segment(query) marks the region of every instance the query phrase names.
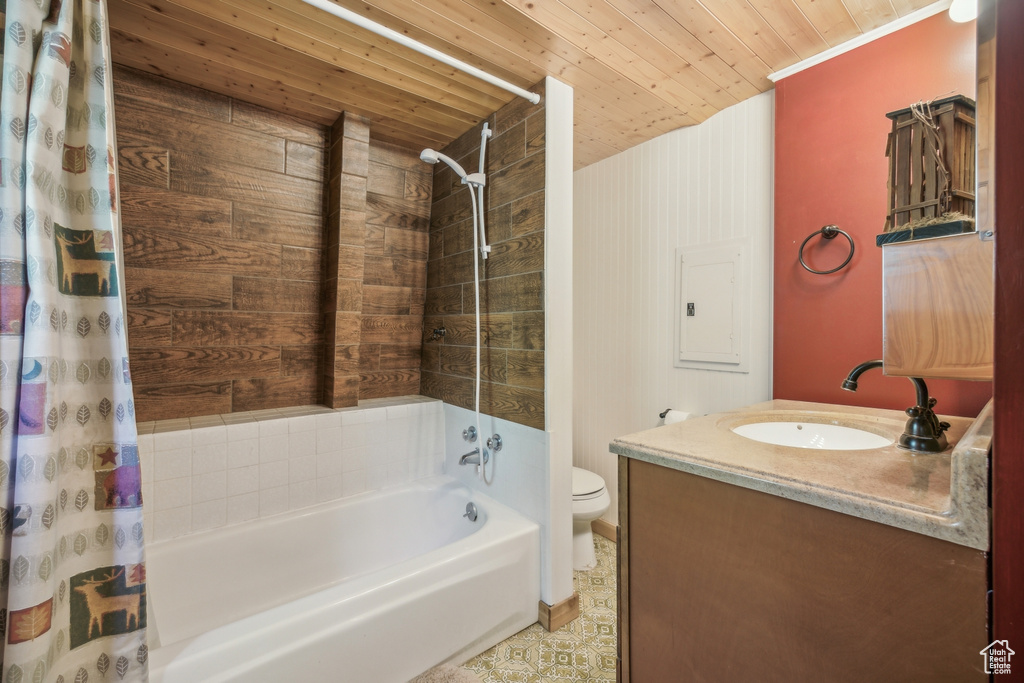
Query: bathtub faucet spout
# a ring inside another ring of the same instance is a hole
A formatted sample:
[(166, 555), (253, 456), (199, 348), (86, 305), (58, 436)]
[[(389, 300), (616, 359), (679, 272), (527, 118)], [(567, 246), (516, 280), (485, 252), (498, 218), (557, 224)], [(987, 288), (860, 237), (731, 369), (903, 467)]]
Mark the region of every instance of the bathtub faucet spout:
[[(462, 465), (472, 464), (477, 465), (481, 465), (481, 449), (478, 447), (460, 457), (459, 464)], [(489, 460), (489, 453), (485, 447), (483, 450), (483, 463), (486, 464)]]

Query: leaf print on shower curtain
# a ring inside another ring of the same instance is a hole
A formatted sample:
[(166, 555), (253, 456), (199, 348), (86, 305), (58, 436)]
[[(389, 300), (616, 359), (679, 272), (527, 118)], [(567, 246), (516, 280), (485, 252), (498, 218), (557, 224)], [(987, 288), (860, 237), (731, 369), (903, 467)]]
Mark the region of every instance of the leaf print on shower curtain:
[(123, 681), (147, 681), (146, 606), (141, 480), (123, 314), (114, 135), (106, 0), (7, 0), (0, 89), (0, 528), (6, 537), (0, 561), (0, 612), (3, 622), (0, 674), (3, 683), (101, 681), (109, 675)]

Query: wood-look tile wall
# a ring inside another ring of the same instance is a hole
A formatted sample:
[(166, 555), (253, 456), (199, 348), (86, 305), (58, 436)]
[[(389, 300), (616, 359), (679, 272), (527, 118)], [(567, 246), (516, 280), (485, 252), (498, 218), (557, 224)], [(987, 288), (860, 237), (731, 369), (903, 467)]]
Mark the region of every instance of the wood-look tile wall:
[(364, 399), (418, 394), (420, 389), (420, 360), (432, 178), (430, 170), (413, 151), (371, 138), (367, 120), (344, 112), (332, 128), (332, 142), (329, 154), (327, 256), (324, 310), (325, 331), (324, 402), (331, 407), (351, 406)]
[(114, 78), (131, 363), (138, 419), (142, 421), (319, 403), (321, 398), (320, 370), (323, 333), (321, 314), (325, 166), (329, 129), (202, 90), (123, 67), (115, 67)]
[[(535, 106), (518, 98), (488, 118), (494, 133), (487, 146), (486, 227), (492, 250), (481, 271), (482, 351), (481, 412), (539, 429), (544, 429), (544, 329), (545, 117), (544, 101)], [(469, 409), (473, 409), (475, 361), (473, 258), (473, 226), (469, 193), (449, 167), (439, 163), (434, 170), (425, 310), (421, 393)], [(471, 173), (478, 169), (480, 130), (478, 125), (443, 150)], [(429, 339), (433, 330), (444, 326), (446, 334), (439, 342)], [(531, 90), (543, 93), (543, 83)]]
[(426, 289), (429, 221), (431, 209), (432, 168), (419, 159), (418, 153), (384, 142), (376, 141), (371, 137), (367, 183), (363, 289), (359, 355), (360, 367), (359, 399), (380, 398), (420, 393), (420, 370), (424, 305)]
[(345, 112), (330, 129), (176, 82), (117, 65), (114, 75), (132, 371), (139, 419), (143, 421), (322, 403), (334, 407), (353, 406), (360, 399), (418, 394), (420, 387), (420, 360), (432, 178), (430, 168), (418, 159), (418, 152), (371, 138), (368, 121)]
[(328, 173), (324, 316), (324, 404), (333, 408), (357, 406), (359, 395), (359, 357), (360, 325), (364, 269), (364, 253), (369, 141), (369, 125), (365, 119), (344, 112), (331, 128)]

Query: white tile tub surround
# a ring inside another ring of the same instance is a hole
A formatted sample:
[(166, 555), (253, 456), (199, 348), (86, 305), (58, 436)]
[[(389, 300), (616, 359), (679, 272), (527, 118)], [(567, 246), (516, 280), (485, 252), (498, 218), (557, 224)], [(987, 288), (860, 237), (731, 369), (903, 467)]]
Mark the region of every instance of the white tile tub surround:
[(156, 541), (250, 520), (441, 474), (444, 456), (444, 414), (441, 401), (418, 396), (362, 401), (359, 407), (336, 410), (315, 406), (139, 423), (139, 448), (142, 469), (145, 529), (147, 538)]
[[(472, 489), (478, 490), (520, 513), (541, 527), (541, 566), (545, 568), (548, 558), (550, 522), (548, 433), (484, 414), (479, 417), (483, 437), (472, 444), (463, 440), (462, 431), (470, 425), (475, 425), (475, 415), (473, 411), (444, 403), (445, 429), (444, 474), (455, 478)], [(503, 446), (501, 451), (493, 453), (486, 467), (486, 478), (481, 481), (473, 465), (458, 465), (460, 457), (483, 443), (496, 432), (502, 437)], [(542, 570), (541, 588), (543, 593), (546, 588), (544, 574)]]

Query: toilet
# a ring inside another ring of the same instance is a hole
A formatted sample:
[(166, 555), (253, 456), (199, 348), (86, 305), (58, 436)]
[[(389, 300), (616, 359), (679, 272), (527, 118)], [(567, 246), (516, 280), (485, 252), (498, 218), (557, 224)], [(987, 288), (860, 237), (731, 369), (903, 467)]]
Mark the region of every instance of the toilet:
[(573, 561), (574, 570), (590, 570), (596, 566), (596, 559), (591, 522), (604, 514), (610, 506), (610, 497), (602, 477), (585, 469), (572, 467)]

